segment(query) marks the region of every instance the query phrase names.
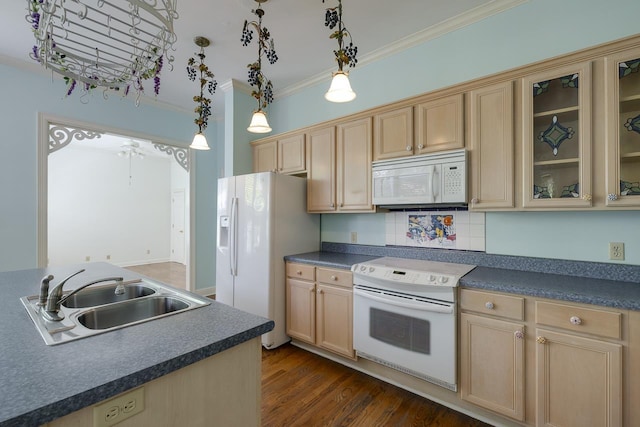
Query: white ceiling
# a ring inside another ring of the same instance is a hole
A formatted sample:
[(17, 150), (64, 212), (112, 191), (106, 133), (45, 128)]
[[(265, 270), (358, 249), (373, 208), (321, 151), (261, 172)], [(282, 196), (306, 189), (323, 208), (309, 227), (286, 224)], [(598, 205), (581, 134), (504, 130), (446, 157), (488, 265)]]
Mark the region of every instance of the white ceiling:
[[(255, 39), (248, 47), (243, 47), (240, 40), (244, 20), (256, 18), (250, 11), (258, 4), (249, 0), (176, 0), (179, 17), (175, 24), (177, 38), (174, 69), (163, 68), (159, 100), (190, 111), (195, 107), (192, 97), (199, 93), (199, 84), (189, 80), (186, 73), (186, 60), (200, 50), (193, 42), (194, 36), (205, 36), (213, 42), (205, 51), (207, 64), (216, 77), (220, 87), (213, 96), (213, 118), (221, 117), (224, 106), (224, 94), (220, 86), (232, 79), (246, 83), (246, 65), (256, 60), (257, 50)], [(393, 52), (430, 37), (436, 32), (465, 25), (523, 2), (522, 0), (343, 0), (343, 21), (352, 34), (354, 43), (358, 48), (358, 67), (362, 67), (368, 61)], [(263, 65), (264, 74), (272, 80), (276, 98), (314, 83), (325, 81), (328, 87), (331, 71), (337, 68), (332, 51), (338, 43), (328, 38), (331, 30), (324, 26), (325, 8), (337, 5), (336, 0), (270, 0), (262, 5), (265, 12), (263, 24), (272, 34), (279, 59), (274, 65)], [(27, 0), (5, 0), (1, 6), (0, 23), (0, 61), (19, 66), (42, 68), (27, 57), (35, 41), (30, 26), (26, 21)], [(147, 93), (152, 93), (152, 83), (147, 83)]]

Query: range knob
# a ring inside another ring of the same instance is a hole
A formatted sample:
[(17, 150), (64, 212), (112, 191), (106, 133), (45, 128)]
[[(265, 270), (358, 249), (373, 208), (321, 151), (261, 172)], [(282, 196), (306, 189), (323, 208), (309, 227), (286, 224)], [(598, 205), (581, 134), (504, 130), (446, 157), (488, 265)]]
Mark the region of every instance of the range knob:
[(367, 270), (366, 269), (366, 266), (362, 265), (361, 267), (360, 265), (360, 270), (363, 271)]
[(369, 267), (369, 272), (371, 273), (375, 271), (375, 268), (372, 266)]
[(440, 283), (444, 284), (447, 283), (448, 279), (449, 278), (445, 276), (441, 276), (439, 279)]
[(434, 282), (436, 279), (437, 278), (433, 275), (429, 275), (429, 281)]

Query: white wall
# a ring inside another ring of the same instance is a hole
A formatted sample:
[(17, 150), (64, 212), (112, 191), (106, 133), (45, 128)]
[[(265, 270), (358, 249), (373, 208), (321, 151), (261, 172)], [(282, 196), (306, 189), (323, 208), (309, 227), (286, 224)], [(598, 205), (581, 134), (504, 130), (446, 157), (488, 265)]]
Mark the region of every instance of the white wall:
[(168, 261), (170, 252), (171, 186), (171, 163), (176, 163), (169, 157), (159, 157), (147, 155), (144, 159), (131, 158), (131, 180), (128, 158), (118, 157), (116, 153), (84, 147), (79, 143), (73, 143), (62, 149), (49, 155), (49, 265), (60, 265), (85, 262), (87, 256), (92, 261), (108, 261), (121, 266)]

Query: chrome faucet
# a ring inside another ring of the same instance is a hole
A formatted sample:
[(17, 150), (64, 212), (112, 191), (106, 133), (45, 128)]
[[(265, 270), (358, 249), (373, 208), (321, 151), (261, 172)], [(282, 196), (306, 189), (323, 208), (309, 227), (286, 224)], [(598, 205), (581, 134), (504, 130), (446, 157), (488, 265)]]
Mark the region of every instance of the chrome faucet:
[(123, 277), (109, 277), (96, 280), (85, 284), (63, 296), (62, 289), (66, 282), (73, 277), (85, 271), (84, 269), (74, 273), (67, 277), (54, 287), (47, 297), (47, 290), (50, 282), (54, 277), (50, 275), (42, 279), (38, 305), (45, 308), (40, 312), (45, 319), (53, 321), (59, 321), (64, 319), (64, 314), (60, 312), (60, 306), (66, 299), (87, 287), (99, 283), (109, 281), (116, 281), (117, 285), (115, 293), (118, 294), (124, 293), (123, 281)]

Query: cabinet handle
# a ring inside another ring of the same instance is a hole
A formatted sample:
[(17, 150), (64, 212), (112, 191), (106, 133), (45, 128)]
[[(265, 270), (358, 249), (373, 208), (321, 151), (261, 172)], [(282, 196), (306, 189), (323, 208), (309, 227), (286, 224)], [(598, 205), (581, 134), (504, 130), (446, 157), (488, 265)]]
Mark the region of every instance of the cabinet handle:
[(406, 147), (406, 151), (411, 151), (412, 147), (409, 145), (407, 146)]
[(490, 310), (494, 309), (494, 304), (491, 302), (486, 302), (485, 305), (486, 308)]
[(537, 339), (537, 343), (541, 344), (545, 344), (547, 341), (547, 339), (546, 338), (542, 336), (538, 336)]
[(476, 198), (472, 198), (471, 201), (472, 204), (477, 204), (479, 201), (480, 200)]
[(616, 201), (618, 198), (617, 194), (613, 193), (610, 193), (607, 195), (607, 199), (610, 201)]
[(523, 339), (524, 337), (524, 332), (519, 330), (514, 332), (514, 335), (516, 339)]
[(578, 316), (573, 316), (569, 319), (571, 324), (576, 325), (581, 325), (582, 321)]

